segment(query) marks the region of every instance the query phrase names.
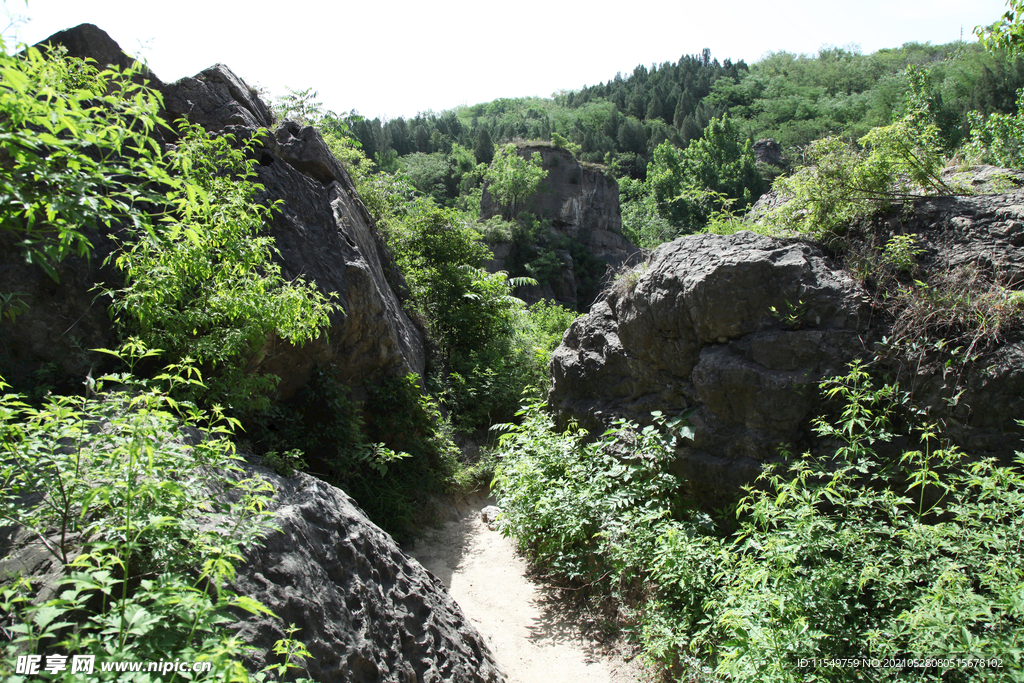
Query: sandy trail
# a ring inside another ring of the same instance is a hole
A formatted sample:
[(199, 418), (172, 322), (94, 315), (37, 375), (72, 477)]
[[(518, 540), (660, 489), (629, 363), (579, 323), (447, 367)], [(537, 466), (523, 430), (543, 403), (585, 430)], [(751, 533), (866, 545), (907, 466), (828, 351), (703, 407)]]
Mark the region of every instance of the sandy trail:
[(554, 591), (527, 578), (527, 562), (517, 554), (511, 541), (491, 530), (480, 520), (480, 509), (495, 502), (481, 495), (473, 498), (460, 507), (459, 519), (437, 529), (430, 529), (409, 553), (443, 582), (465, 613), (490, 641), (498, 662), (507, 674), (510, 683), (584, 683), (633, 683), (640, 680), (638, 666), (607, 652), (608, 648), (582, 635), (579, 623), (582, 618), (558, 602)]

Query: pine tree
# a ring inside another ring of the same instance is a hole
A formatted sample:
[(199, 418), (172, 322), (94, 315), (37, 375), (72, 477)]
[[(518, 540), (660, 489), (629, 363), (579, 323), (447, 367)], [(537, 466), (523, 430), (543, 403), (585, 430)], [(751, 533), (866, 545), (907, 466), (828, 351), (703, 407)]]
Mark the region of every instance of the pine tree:
[(486, 128), (481, 128), (478, 133), (474, 153), (477, 163), (490, 164), (494, 157), (494, 146), (490, 136)]

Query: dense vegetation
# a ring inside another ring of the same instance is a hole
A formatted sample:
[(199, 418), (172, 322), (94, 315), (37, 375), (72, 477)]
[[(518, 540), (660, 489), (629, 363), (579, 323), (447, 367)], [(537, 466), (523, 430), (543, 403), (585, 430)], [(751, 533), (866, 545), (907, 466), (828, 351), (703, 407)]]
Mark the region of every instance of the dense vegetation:
[[(554, 579), (605, 602), (610, 623), (623, 626), (664, 673), (679, 681), (1024, 680), (1022, 571), (1017, 552), (1024, 541), (1024, 454), (998, 462), (958, 452), (893, 379), (883, 382), (885, 359), (854, 363), (845, 376), (823, 379), (820, 389), (828, 416), (814, 420), (815, 454), (783, 453), (786, 465), (767, 470), (725, 510), (702, 510), (690, 484), (671, 474), (677, 439), (686, 436), (685, 420), (655, 414), (655, 425), (645, 427), (619, 422), (598, 439), (572, 429), (560, 434), (540, 404), (525, 407), (519, 424), (505, 425), (495, 483), (508, 533)], [(709, 100), (730, 103), (729, 116), (711, 122), (700, 140), (668, 155), (656, 150), (644, 184), (667, 187), (660, 195), (623, 183), (652, 240), (671, 235), (671, 222), (695, 224), (692, 197), (710, 198), (706, 229), (722, 233), (748, 228), (770, 235), (798, 236), (825, 244), (895, 317), (887, 352), (960, 367), (1020, 328), (1024, 294), (979, 268), (925, 269), (916, 262), (921, 250), (911, 234), (875, 244), (868, 219), (906, 209), (920, 196), (970, 192), (942, 171), (952, 162), (995, 162), (1019, 169), (1023, 113), (999, 113), (989, 79), (995, 63), (1016, 67), (1019, 57), (987, 57), (978, 46), (959, 46), (956, 58), (904, 71), (906, 87), (879, 118), (836, 119), (823, 130), (808, 116), (805, 139), (796, 126), (775, 129), (786, 143), (804, 145), (791, 173), (775, 180), (774, 190), (790, 200), (752, 220), (741, 218), (745, 190), (718, 184), (722, 178), (737, 177), (742, 166), (686, 184), (668, 181), (699, 178), (700, 160), (714, 158), (708, 146), (742, 115), (743, 125), (770, 128), (771, 114), (825, 86), (809, 75), (825, 76), (832, 53), (814, 60), (776, 55), (750, 68), (746, 79), (716, 82)], [(793, 71), (772, 107), (744, 110), (741, 92), (756, 93), (773, 66)], [(1019, 2), (986, 42), (1020, 48)], [(893, 56), (886, 51), (865, 59), (851, 55), (831, 76), (857, 82), (864, 68)], [(971, 98), (954, 86), (973, 63), (983, 65)], [(849, 106), (858, 90), (851, 84), (846, 92), (817, 92)], [(878, 455), (899, 443), (896, 457)]]
[[(707, 49), (698, 55), (683, 55), (678, 62), (636, 67), (632, 73), (598, 85), (545, 98), (501, 99), (440, 113), (426, 112), (409, 119), (367, 120), (353, 114), (346, 117), (350, 136), (379, 171), (405, 173), (416, 187), (442, 204), (473, 210), (482, 175), (473, 164), (490, 164), (496, 148), (512, 140), (545, 140), (572, 150), (583, 161), (605, 164), (622, 184), (624, 231), (637, 245), (650, 248), (676, 235), (704, 227), (715, 210), (739, 211), (749, 206), (781, 171), (807, 163), (811, 143), (827, 135), (850, 142), (909, 113), (915, 96), (926, 98), (946, 153), (966, 143), (978, 117), (1017, 113), (1016, 91), (1024, 85), (1024, 60), (1005, 50), (987, 52), (980, 43), (958, 42), (937, 46), (912, 43), (864, 56), (856, 47), (823, 47), (816, 56), (776, 52), (751, 65), (713, 59)], [(783, 168), (761, 165), (755, 178), (753, 154), (743, 144), (770, 137), (780, 143), (784, 157)], [(708, 126), (715, 119), (719, 127), (730, 121), (725, 135)], [(693, 142), (704, 142), (705, 150), (689, 151)], [(692, 161), (680, 164), (685, 153)]]

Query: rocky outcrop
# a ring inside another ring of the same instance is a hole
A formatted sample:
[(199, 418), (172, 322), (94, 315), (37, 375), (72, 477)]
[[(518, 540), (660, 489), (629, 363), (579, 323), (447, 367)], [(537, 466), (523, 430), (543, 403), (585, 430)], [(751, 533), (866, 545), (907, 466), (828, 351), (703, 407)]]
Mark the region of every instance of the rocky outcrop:
[(820, 377), (841, 371), (846, 360), (864, 351), (858, 335), (868, 325), (868, 299), (855, 282), (813, 246), (741, 232), (731, 236), (693, 235), (662, 245), (632, 277), (621, 278), (607, 296), (571, 326), (552, 359), (552, 386), (548, 400), (563, 422), (571, 418), (597, 431), (617, 416), (645, 423), (655, 409), (672, 416), (690, 410), (695, 436), (680, 452), (681, 472), (717, 487), (733, 487), (746, 482), (774, 452), (779, 443), (794, 439), (818, 401), (813, 387)]
[(784, 168), (786, 164), (783, 155), (781, 146), (776, 140), (769, 138), (763, 138), (754, 143), (753, 149), (755, 160), (758, 164), (764, 164), (781, 168)]
[[(601, 166), (581, 163), (569, 151), (546, 144), (531, 144), (518, 147), (518, 153), (526, 158), (539, 153), (547, 175), (537, 192), (517, 203), (515, 211), (529, 213), (551, 223), (551, 236), (542, 236), (542, 240), (556, 245), (554, 255), (561, 263), (560, 275), (536, 287), (520, 288), (516, 294), (531, 302), (545, 297), (571, 307), (585, 309), (593, 300), (594, 292), (581, 285), (583, 261), (597, 260), (603, 263), (602, 269), (609, 267), (616, 268), (635, 259), (640, 252), (622, 233), (618, 183)], [(498, 242), (490, 245), (495, 257), (488, 268), (494, 271), (507, 269), (509, 255), (515, 245), (505, 242)], [(484, 187), (481, 203), (481, 218), (500, 215), (503, 209)], [(566, 244), (580, 245), (584, 250), (574, 258)], [(593, 270), (593, 264), (588, 264), (587, 270)], [(577, 300), (581, 294), (585, 300)]]
[[(942, 424), (943, 434), (971, 455), (1008, 458), (1022, 446), (1017, 420), (1024, 419), (1024, 338), (1018, 306), (1006, 292), (1024, 287), (1024, 190), (1001, 194), (931, 198), (917, 201), (912, 209), (851, 226), (849, 240), (879, 254), (893, 235), (911, 235), (919, 252), (915, 271), (888, 282), (893, 294), (882, 297), (874, 274), (865, 272), (867, 286), (855, 280), (816, 245), (741, 232), (731, 236), (693, 235), (658, 247), (647, 264), (625, 277), (570, 328), (553, 357), (550, 403), (563, 422), (571, 418), (597, 431), (618, 416), (645, 423), (654, 409), (672, 415), (690, 411), (695, 434), (679, 451), (678, 470), (720, 493), (749, 482), (785, 443), (799, 449), (811, 443), (810, 419), (826, 410), (816, 386), (821, 377), (844, 373), (849, 362), (857, 358), (874, 361), (873, 370), (898, 381), (927, 420)], [(971, 309), (972, 301), (995, 296), (1009, 311), (997, 329), (993, 316), (1003, 314), (990, 308), (983, 336), (970, 330), (959, 349), (935, 343), (939, 336), (959, 334), (955, 320), (947, 330), (926, 330), (940, 315), (918, 321), (919, 328), (903, 327), (909, 310), (896, 291), (938, 286), (946, 278), (970, 279), (961, 301), (933, 302), (935, 310), (948, 305), (955, 315), (980, 315), (984, 308)], [(967, 184), (985, 189), (995, 183), (1020, 183), (1020, 174), (984, 168), (966, 176)]]
[(257, 599), (275, 613), (279, 619), (261, 615), (239, 623), (239, 636), (256, 649), (248, 665), (255, 671), (269, 663), (274, 642), (286, 636), (282, 626), (292, 623), (299, 628), (297, 636), (313, 655), (305, 660), (307, 673), (313, 680), (361, 683), (420, 681), (427, 683), (496, 683), (504, 679), (484, 638), (447, 593), (442, 583), (397, 546), (390, 536), (371, 524), (345, 493), (303, 473), (287, 479), (259, 467), (259, 474), (273, 483), (275, 494), (272, 507), (280, 531), (269, 535), (260, 546), (249, 549), (233, 583), (237, 592)]
[[(273, 125), (269, 110), (254, 91), (223, 65), (216, 65), (199, 74), (168, 85), (160, 84), (168, 120), (184, 117), (214, 132), (234, 134), (239, 140), (260, 135), (258, 182), (264, 186), (260, 201), (283, 203), (267, 231), (275, 240), (284, 277), (309, 279), (345, 311), (332, 314), (328, 335), (299, 349), (273, 338), (250, 363), (250, 369), (280, 376), (279, 394), (285, 399), (306, 382), (315, 364), (333, 364), (340, 379), (351, 385), (358, 400), (365, 380), (383, 375), (423, 374), (425, 363), (423, 334), (404, 313), (392, 285), (401, 291), (404, 285), (350, 179), (315, 130), (286, 121), (266, 136), (259, 129)], [(114, 346), (115, 336), (105, 312), (106, 303), (90, 290), (101, 282), (118, 286), (119, 274), (99, 267), (114, 245), (108, 235), (90, 235), (94, 249), (91, 261), (70, 259), (61, 265), (61, 284), (57, 286), (23, 261), (17, 249), (5, 249), (0, 264), (0, 292), (18, 292), (28, 307), (16, 326), (0, 324), (0, 375), (16, 379), (30, 378), (42, 368), (79, 381), (90, 368), (101, 366), (103, 360), (87, 349)], [(65, 44), (72, 55), (123, 66), (127, 57), (109, 37), (94, 26), (84, 25), (53, 36), (48, 42)]]

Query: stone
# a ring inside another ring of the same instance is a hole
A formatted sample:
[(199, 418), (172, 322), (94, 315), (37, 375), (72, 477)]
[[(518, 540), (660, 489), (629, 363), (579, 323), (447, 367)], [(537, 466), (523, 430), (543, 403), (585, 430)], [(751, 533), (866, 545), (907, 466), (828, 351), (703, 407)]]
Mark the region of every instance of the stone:
[(755, 142), (753, 146), (753, 150), (756, 162), (762, 164), (783, 168), (786, 164), (782, 151), (782, 147), (776, 140), (769, 138), (764, 138)]
[(690, 421), (696, 432), (680, 451), (679, 470), (689, 476), (700, 476), (716, 486), (744, 483), (766, 462), (776, 458), (778, 445), (800, 439), (801, 429), (817, 407), (815, 386), (821, 377), (841, 373), (846, 362), (865, 350), (859, 335), (868, 328), (869, 302), (860, 286), (818, 248), (796, 241), (767, 238), (748, 231), (726, 236), (706, 234), (683, 237), (659, 247), (636, 279), (623, 278), (589, 313), (572, 324), (552, 358), (549, 402), (562, 425), (572, 418), (595, 432), (621, 417), (647, 425), (655, 409), (671, 416), (693, 410)]
[[(333, 366), (337, 378), (351, 386), (356, 401), (365, 397), (364, 382), (411, 373), (423, 374), (425, 367), (424, 333), (404, 312), (399, 294), (406, 291), (404, 280), (386, 249), (349, 176), (314, 129), (289, 122), (280, 123), (269, 135), (259, 132), (274, 123), (271, 114), (257, 92), (220, 63), (192, 77), (164, 85), (154, 75), (151, 82), (162, 90), (166, 117), (171, 121), (184, 117), (214, 133), (234, 134), (238, 140), (260, 135), (258, 181), (265, 188), (257, 199), (269, 203), (282, 200), (282, 207), (267, 229), (275, 241), (284, 278), (307, 277), (344, 309), (332, 315), (326, 336), (299, 348), (272, 336), (250, 361), (249, 370), (279, 375), (278, 397), (286, 400), (304, 385), (316, 364)], [(121, 287), (120, 273), (102, 263), (115, 247), (110, 235), (91, 231), (92, 259), (68, 259), (61, 263), (59, 287), (36, 268), (27, 264), (9, 236), (0, 235), (0, 291), (17, 292), (29, 307), (15, 325), (0, 325), (0, 375), (24, 387), (44, 373), (57, 388), (75, 388), (88, 372), (99, 373), (111, 367), (107, 358), (88, 350), (115, 346), (117, 337), (106, 311), (107, 300), (96, 296), (96, 287)], [(66, 45), (74, 56), (95, 58), (99, 64), (125, 65), (129, 59), (103, 31), (86, 23), (53, 36), (43, 42)]]
[(500, 522), (500, 515), (503, 513), (499, 507), (491, 505), (481, 509), (481, 519), (487, 526), (490, 530), (496, 530)]
[(312, 656), (306, 660), (306, 673), (314, 680), (358, 683), (382, 681), (419, 681), (439, 683), (500, 683), (504, 678), (485, 639), (446, 591), (441, 582), (399, 548), (390, 536), (372, 524), (344, 492), (306, 474), (286, 478), (250, 464), (246, 474), (258, 473), (274, 485), (273, 513), (280, 530), (267, 537), (261, 545), (247, 550), (233, 585), (238, 594), (254, 597), (273, 611), (280, 619), (263, 616), (248, 617), (237, 625), (240, 637), (256, 649), (247, 665), (254, 671), (268, 664), (274, 641), (286, 636), (282, 627), (290, 623), (300, 628), (296, 637), (306, 645)]
[[(530, 157), (535, 153), (540, 155), (543, 167), (548, 174), (538, 190), (518, 203), (517, 211), (526, 212), (551, 222), (552, 238), (565, 237), (583, 246), (589, 254), (613, 269), (634, 261), (641, 252), (622, 233), (618, 184), (603, 167), (578, 161), (571, 152), (546, 144), (530, 144), (517, 147), (519, 156)], [(529, 303), (545, 298), (576, 309), (586, 309), (592, 303), (593, 292), (588, 300), (579, 300), (580, 289), (575, 277), (573, 258), (567, 251), (561, 250), (556, 253), (563, 264), (561, 278), (553, 283), (541, 283), (537, 286), (518, 288), (515, 294)], [(504, 268), (510, 251), (509, 243), (499, 242), (490, 245), (495, 258), (488, 267), (493, 272)], [(501, 215), (502, 209), (485, 186), (481, 201), (481, 218)]]
[[(1016, 315), (997, 333), (990, 330), (972, 351), (978, 358), (964, 366), (947, 366), (938, 352), (909, 349), (921, 334), (919, 330), (903, 349), (891, 347), (899, 316), (898, 302), (865, 288), (817, 245), (741, 232), (729, 236), (692, 235), (658, 247), (648, 262), (620, 281), (569, 329), (552, 358), (549, 402), (562, 424), (573, 418), (596, 433), (620, 416), (645, 424), (656, 409), (670, 416), (688, 411), (695, 436), (680, 447), (676, 470), (721, 497), (754, 479), (764, 463), (779, 459), (780, 447), (805, 448), (814, 444), (810, 420), (827, 410), (816, 386), (822, 377), (844, 374), (853, 359), (871, 360), (875, 373), (897, 379), (929, 421), (941, 422), (944, 435), (972, 457), (996, 457), (1007, 463), (1023, 445), (1018, 420), (1024, 420), (1024, 326)], [(910, 235), (920, 250), (914, 275), (903, 274), (904, 285), (950, 277), (973, 277), (1011, 291), (1024, 288), (1024, 189), (1024, 173), (989, 167), (955, 171), (961, 183), (978, 191), (976, 195), (923, 198), (900, 211), (860, 222), (848, 228), (851, 242), (879, 250), (895, 235)], [(770, 193), (757, 202), (762, 211), (787, 200)]]

